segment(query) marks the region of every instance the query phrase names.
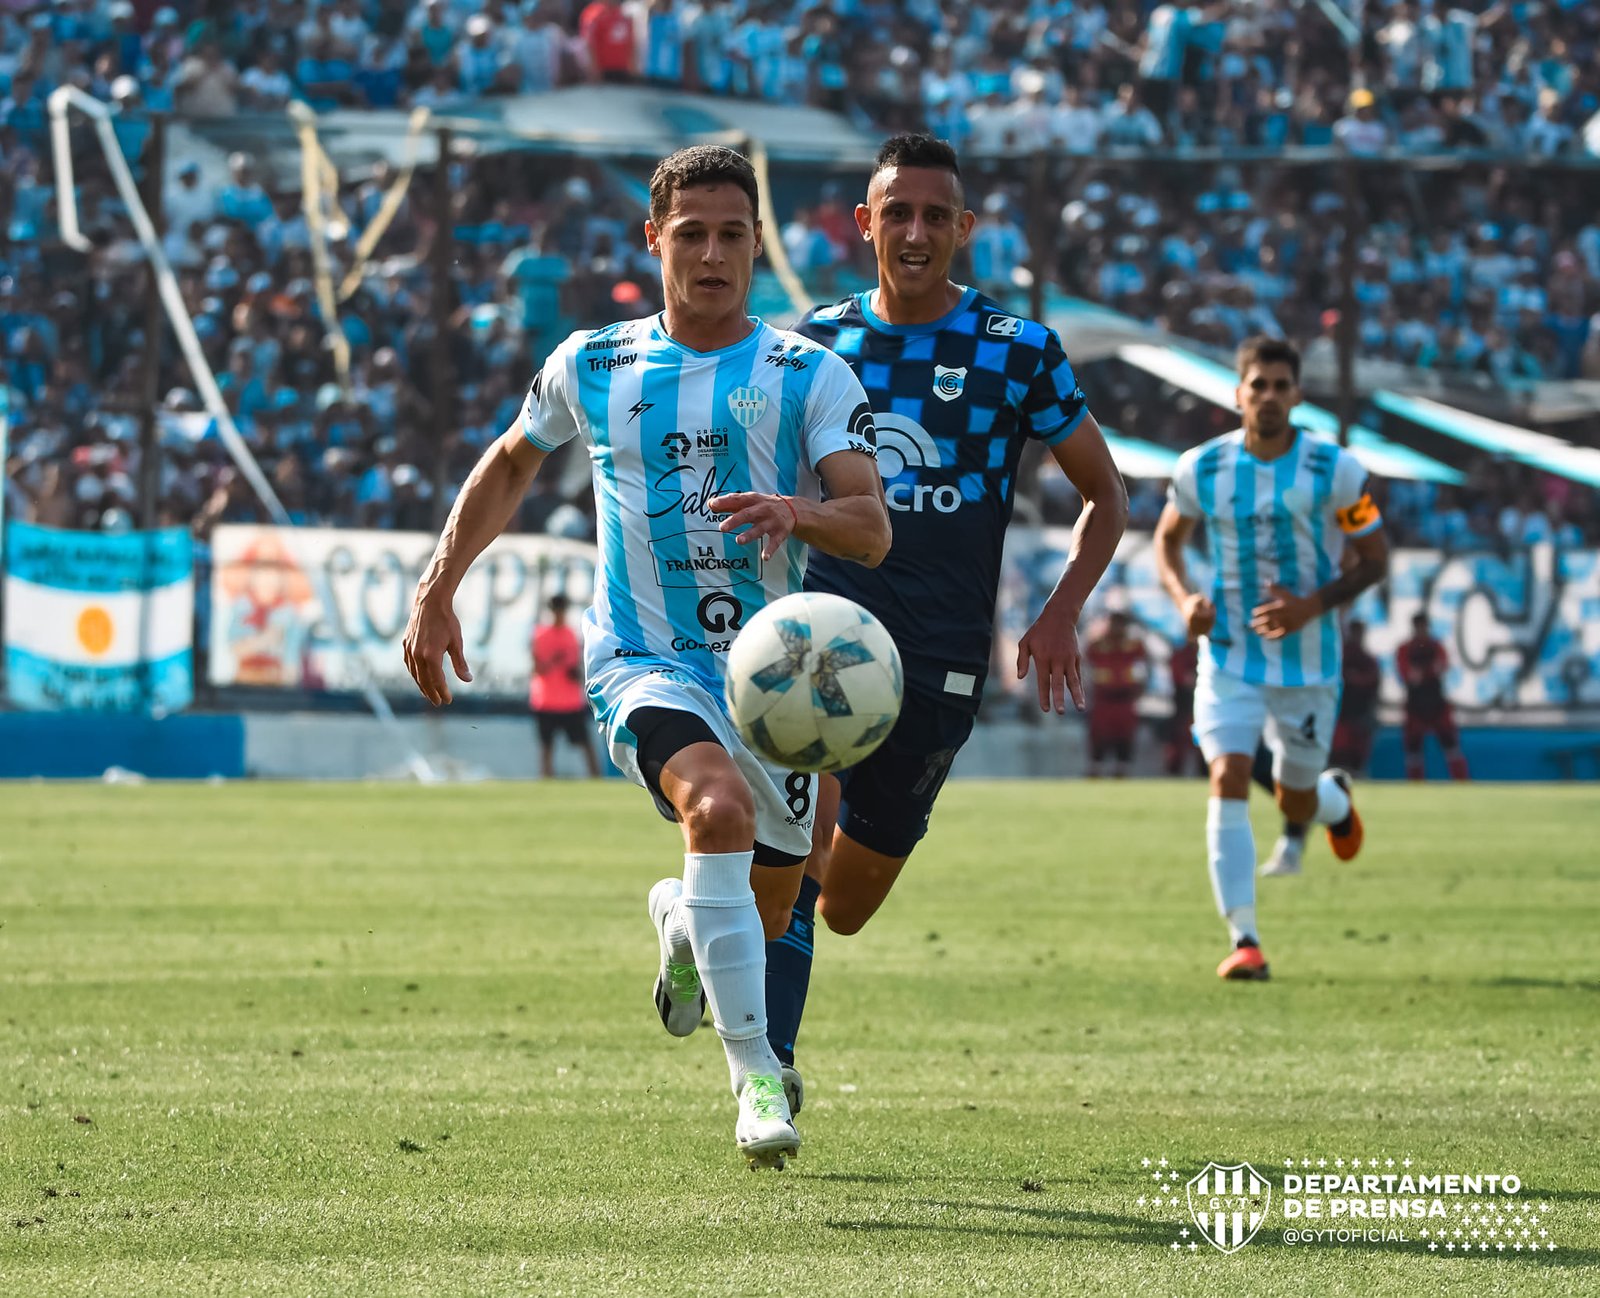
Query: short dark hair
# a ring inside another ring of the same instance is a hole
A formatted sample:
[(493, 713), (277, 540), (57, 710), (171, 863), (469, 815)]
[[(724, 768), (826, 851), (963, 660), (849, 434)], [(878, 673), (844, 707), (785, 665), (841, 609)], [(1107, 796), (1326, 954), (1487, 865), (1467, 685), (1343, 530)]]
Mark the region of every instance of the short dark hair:
[(551, 613), (558, 614), (565, 613), (570, 607), (571, 600), (564, 592), (557, 592), (549, 598), (547, 607)]
[(951, 143), (926, 133), (901, 133), (891, 137), (884, 142), (876, 155), (872, 171), (873, 176), (888, 168), (915, 167), (947, 170), (955, 176), (959, 185), (961, 174), (957, 154)]
[(1236, 359), (1239, 378), (1243, 378), (1252, 365), (1283, 363), (1290, 367), (1296, 384), (1300, 383), (1301, 359), (1298, 349), (1287, 340), (1266, 335), (1257, 335), (1245, 340), (1238, 348)]
[(744, 156), (729, 148), (713, 145), (698, 145), (679, 150), (662, 160), (653, 173), (649, 187), (651, 221), (658, 226), (667, 218), (675, 192), (687, 188), (731, 183), (742, 189), (750, 200), (753, 221), (759, 220), (759, 190), (753, 166)]

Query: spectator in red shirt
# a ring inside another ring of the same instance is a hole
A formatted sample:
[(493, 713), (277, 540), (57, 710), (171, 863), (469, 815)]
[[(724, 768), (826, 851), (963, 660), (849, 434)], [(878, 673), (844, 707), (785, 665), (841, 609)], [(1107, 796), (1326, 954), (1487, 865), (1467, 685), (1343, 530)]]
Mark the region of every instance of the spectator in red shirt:
[(1427, 614), (1419, 611), (1412, 619), (1413, 637), (1400, 646), (1397, 655), (1398, 670), (1406, 692), (1403, 737), (1407, 778), (1421, 781), (1425, 775), (1424, 742), (1428, 734), (1434, 734), (1440, 743), (1452, 780), (1467, 780), (1469, 775), (1452, 709), (1444, 690), (1444, 676), (1448, 668), (1448, 657), (1444, 646), (1431, 636)]
[(592, 738), (592, 720), (583, 685), (582, 653), (578, 635), (566, 620), (571, 603), (565, 594), (557, 593), (547, 602), (552, 621), (535, 627), (531, 643), (533, 667), (528, 701), (538, 730), (541, 776), (548, 779), (554, 776), (553, 758), (555, 739), (562, 735), (584, 755), (590, 778), (599, 778), (600, 772)]
[(1106, 630), (1090, 642), (1085, 656), (1091, 683), (1088, 711), (1091, 779), (1101, 775), (1104, 762), (1111, 760), (1113, 775), (1120, 779), (1127, 776), (1138, 722), (1136, 703), (1145, 686), (1146, 652), (1142, 640), (1130, 633), (1131, 623), (1126, 611), (1111, 612)]
[(632, 18), (624, 11), (619, 0), (591, 0), (582, 13), (579, 23), (579, 34), (589, 49), (592, 67), (602, 80), (625, 83), (637, 81), (637, 41)]

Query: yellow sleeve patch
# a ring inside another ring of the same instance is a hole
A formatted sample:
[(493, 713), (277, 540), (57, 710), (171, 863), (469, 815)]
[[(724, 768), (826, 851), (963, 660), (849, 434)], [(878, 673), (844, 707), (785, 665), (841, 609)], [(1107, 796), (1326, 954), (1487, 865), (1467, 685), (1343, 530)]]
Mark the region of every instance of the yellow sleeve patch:
[(1346, 508), (1336, 511), (1336, 517), (1342, 531), (1347, 534), (1354, 534), (1368, 530), (1381, 520), (1378, 509), (1369, 494), (1363, 494), (1359, 500)]

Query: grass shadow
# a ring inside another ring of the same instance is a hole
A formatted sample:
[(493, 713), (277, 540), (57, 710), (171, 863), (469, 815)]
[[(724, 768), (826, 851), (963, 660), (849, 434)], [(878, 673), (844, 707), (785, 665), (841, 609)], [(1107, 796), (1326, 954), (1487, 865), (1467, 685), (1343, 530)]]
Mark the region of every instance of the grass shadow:
[(879, 1233), (913, 1231), (1022, 1240), (1093, 1240), (1105, 1243), (1166, 1245), (1171, 1234), (1171, 1224), (1109, 1213), (1050, 1207), (1035, 1207), (1003, 1203), (918, 1200), (906, 1205), (911, 1208), (934, 1209), (964, 1214), (994, 1214), (1023, 1219), (1027, 1224), (978, 1224), (966, 1221), (892, 1220), (865, 1221), (830, 1218), (823, 1223), (828, 1229)]

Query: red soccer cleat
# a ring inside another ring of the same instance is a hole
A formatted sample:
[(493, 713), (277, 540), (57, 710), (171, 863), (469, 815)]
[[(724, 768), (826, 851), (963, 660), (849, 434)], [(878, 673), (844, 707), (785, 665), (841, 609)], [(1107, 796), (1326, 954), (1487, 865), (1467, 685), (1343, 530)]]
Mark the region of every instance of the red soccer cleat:
[(1243, 939), (1233, 952), (1218, 965), (1217, 976), (1226, 980), (1251, 980), (1264, 981), (1270, 978), (1269, 966), (1259, 947), (1250, 939)]

